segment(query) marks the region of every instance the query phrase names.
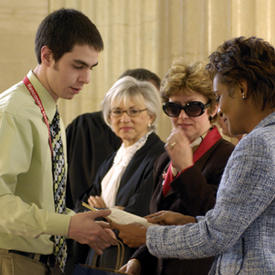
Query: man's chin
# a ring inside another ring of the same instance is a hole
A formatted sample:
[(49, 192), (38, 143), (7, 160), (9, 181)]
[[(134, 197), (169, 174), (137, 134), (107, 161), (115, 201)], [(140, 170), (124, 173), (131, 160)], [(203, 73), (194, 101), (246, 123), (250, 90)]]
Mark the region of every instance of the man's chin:
[(71, 94), (69, 95), (64, 96), (66, 97), (62, 97), (62, 99), (69, 100), (73, 99), (75, 95), (76, 94)]

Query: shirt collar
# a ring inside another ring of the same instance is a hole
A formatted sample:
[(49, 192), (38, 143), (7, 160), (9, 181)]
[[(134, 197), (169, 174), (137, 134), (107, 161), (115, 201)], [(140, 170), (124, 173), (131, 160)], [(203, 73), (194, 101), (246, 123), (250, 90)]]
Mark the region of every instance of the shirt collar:
[(193, 141), (190, 145), (193, 151), (194, 152), (199, 146), (207, 134), (208, 132), (211, 128), (209, 129), (203, 133), (203, 134)]
[(55, 101), (47, 90), (41, 83), (34, 73), (30, 70), (27, 75), (27, 76), (29, 80), (32, 84), (36, 91), (39, 96), (49, 121), (49, 123), (51, 123), (56, 112), (57, 107)]

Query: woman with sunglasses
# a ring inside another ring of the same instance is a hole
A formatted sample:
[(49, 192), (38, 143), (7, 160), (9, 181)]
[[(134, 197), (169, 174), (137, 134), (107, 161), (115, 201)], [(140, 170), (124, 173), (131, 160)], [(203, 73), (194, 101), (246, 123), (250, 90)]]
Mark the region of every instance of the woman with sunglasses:
[[(89, 203), (91, 207), (102, 208), (117, 207), (126, 211), (143, 217), (149, 213), (149, 204), (153, 189), (153, 179), (152, 175), (154, 161), (159, 155), (165, 151), (164, 144), (156, 134), (155, 131), (159, 114), (161, 109), (161, 100), (159, 92), (155, 86), (148, 81), (141, 81), (129, 76), (125, 76), (118, 80), (114, 84), (106, 94), (103, 101), (103, 116), (105, 121), (111, 128), (114, 133), (121, 139), (122, 143), (119, 149), (108, 157), (99, 168), (95, 179), (89, 188), (77, 203), (77, 211), (83, 211), (82, 202)], [(115, 268), (117, 247), (109, 247), (99, 258), (99, 267)], [(85, 262), (88, 253), (87, 251), (88, 247), (78, 248), (78, 255), (74, 255), (79, 263)], [(134, 250), (125, 246), (125, 253), (124, 262), (127, 261)], [(93, 255), (93, 251), (90, 252), (86, 263), (91, 263), (90, 261)]]
[[(151, 200), (150, 211), (155, 214), (150, 215), (149, 221), (154, 223), (163, 222), (162, 217), (166, 212), (165, 210), (171, 210), (186, 215), (195, 216), (204, 214), (214, 206), (217, 188), (227, 161), (234, 148), (233, 144), (223, 139), (217, 129), (212, 123), (217, 110), (217, 104), (215, 95), (212, 91), (212, 82), (202, 63), (197, 63), (187, 66), (181, 59), (172, 64), (161, 85), (161, 91), (164, 102), (163, 110), (170, 117), (173, 127), (171, 133), (167, 140), (166, 151), (158, 159), (155, 164), (154, 179), (157, 185)], [(147, 247), (143, 246), (138, 249), (127, 264), (120, 270), (132, 274), (155, 274), (176, 275), (207, 274), (212, 264), (212, 258), (193, 260), (165, 259), (158, 259), (148, 253)], [(132, 245), (130, 238), (134, 238), (134, 230), (128, 231), (130, 227), (125, 226), (125, 231), (122, 227), (118, 228), (124, 241)]]

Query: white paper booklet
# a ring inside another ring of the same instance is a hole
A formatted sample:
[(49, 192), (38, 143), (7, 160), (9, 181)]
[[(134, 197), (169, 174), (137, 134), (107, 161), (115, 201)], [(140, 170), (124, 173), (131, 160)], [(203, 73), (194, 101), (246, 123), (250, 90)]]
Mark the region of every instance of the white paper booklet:
[(146, 218), (141, 217), (139, 216), (125, 211), (114, 207), (110, 208), (111, 212), (112, 211), (110, 215), (106, 217), (108, 218), (112, 221), (119, 224), (128, 224), (136, 222), (144, 225), (147, 227), (154, 224), (149, 223)]
[[(111, 210), (111, 214), (105, 218), (109, 219), (114, 222), (120, 224), (128, 224), (136, 222), (142, 224), (147, 227), (154, 224), (148, 222), (147, 219), (144, 218), (139, 216), (125, 211), (115, 207), (110, 207), (112, 208), (108, 208)], [(82, 202), (82, 205), (86, 208), (87, 208), (93, 211), (97, 211), (98, 209), (95, 208), (84, 202)]]

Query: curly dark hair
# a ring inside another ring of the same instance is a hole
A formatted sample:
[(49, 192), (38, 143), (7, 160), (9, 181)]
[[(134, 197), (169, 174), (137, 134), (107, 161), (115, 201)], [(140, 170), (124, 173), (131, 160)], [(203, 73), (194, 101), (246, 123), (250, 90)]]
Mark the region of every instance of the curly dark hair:
[(210, 62), (206, 65), (206, 69), (209, 71), (212, 78), (217, 74), (220, 76), (220, 80), (225, 84), (234, 87), (239, 84), (243, 80), (247, 82), (248, 90), (248, 95), (251, 96), (256, 104), (260, 103), (263, 111), (267, 107), (273, 108), (275, 105), (275, 49), (270, 43), (254, 36), (247, 38), (242, 36), (224, 42), (219, 48), (208, 57)]

